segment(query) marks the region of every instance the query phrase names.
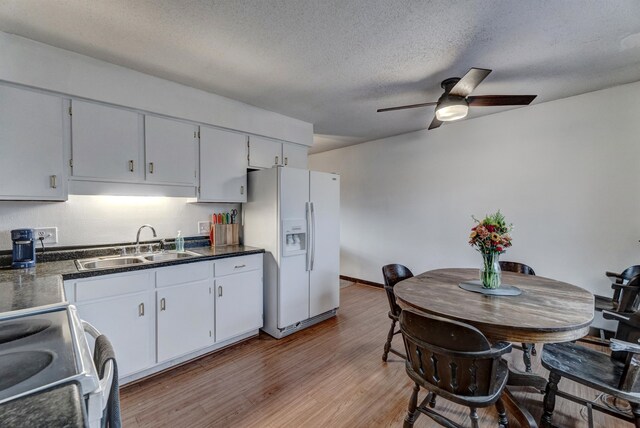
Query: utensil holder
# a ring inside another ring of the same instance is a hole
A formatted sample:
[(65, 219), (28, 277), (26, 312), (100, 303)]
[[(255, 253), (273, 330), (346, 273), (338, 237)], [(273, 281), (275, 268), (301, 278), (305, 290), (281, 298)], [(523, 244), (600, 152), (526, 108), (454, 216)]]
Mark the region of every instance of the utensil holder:
[(213, 235), (214, 239), (211, 243), (212, 247), (216, 247), (230, 245), (239, 245), (239, 238), (240, 224), (216, 224), (211, 227), (213, 227)]

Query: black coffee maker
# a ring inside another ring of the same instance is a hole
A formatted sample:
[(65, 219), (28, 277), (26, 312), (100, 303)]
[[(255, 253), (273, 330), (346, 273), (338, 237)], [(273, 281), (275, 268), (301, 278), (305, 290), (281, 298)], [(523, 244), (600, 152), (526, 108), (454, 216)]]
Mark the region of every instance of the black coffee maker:
[(13, 255), (12, 268), (30, 268), (35, 266), (36, 260), (36, 256), (35, 251), (36, 247), (35, 240), (35, 233), (33, 229), (17, 229), (11, 231), (11, 238), (13, 242)]

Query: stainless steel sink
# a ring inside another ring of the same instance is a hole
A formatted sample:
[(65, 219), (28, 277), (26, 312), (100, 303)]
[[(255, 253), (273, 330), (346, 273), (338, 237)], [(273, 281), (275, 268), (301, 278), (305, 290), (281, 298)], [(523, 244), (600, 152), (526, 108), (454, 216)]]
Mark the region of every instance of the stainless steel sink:
[(110, 256), (79, 260), (76, 260), (76, 265), (80, 271), (104, 269), (121, 267), (133, 265), (148, 264), (157, 263), (188, 258), (199, 256), (199, 254), (188, 251), (179, 253), (175, 252), (163, 252), (144, 255)]
[(80, 265), (86, 270), (109, 268), (125, 266), (135, 264), (140, 264), (145, 263), (144, 259), (137, 257), (118, 257), (116, 258), (100, 259), (88, 261), (80, 262)]
[(157, 253), (145, 256), (144, 255), (144, 259), (151, 262), (160, 262), (180, 259), (193, 257), (198, 255), (198, 254), (186, 251), (181, 253), (173, 252)]

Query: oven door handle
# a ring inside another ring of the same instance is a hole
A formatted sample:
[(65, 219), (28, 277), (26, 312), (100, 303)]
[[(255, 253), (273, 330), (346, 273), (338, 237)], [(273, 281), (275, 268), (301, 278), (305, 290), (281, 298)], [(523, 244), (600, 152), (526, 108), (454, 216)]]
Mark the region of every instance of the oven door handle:
[[(113, 380), (114, 370), (113, 360), (109, 360), (106, 364), (103, 377), (99, 379), (101, 401), (100, 405), (102, 411), (107, 406), (112, 384)], [(84, 331), (95, 339), (96, 339), (102, 334), (93, 325), (86, 321), (81, 320), (82, 326)], [(96, 372), (98, 369), (96, 366)]]
[(89, 335), (95, 339), (97, 339), (101, 334), (93, 325), (88, 322), (84, 320), (80, 320), (84, 331), (89, 334)]

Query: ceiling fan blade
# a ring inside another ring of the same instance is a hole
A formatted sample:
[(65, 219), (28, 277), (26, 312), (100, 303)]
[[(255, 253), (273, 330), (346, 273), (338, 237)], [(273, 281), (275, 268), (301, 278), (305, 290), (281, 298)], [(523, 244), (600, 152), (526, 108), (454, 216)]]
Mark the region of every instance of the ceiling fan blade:
[(529, 105), (536, 97), (536, 95), (486, 95), (482, 96), (470, 96), (466, 98), (469, 105), (474, 107), (485, 106), (497, 106), (520, 105)]
[(471, 68), (453, 87), (449, 93), (451, 95), (457, 96), (466, 97), (493, 71), (489, 69)]
[(441, 126), (444, 122), (443, 122), (439, 120), (434, 116), (434, 117), (431, 123), (428, 128), (429, 130), (437, 128)]
[(436, 105), (438, 103), (436, 102), (425, 102), (427, 103), (423, 103), (408, 105), (394, 107), (379, 109), (378, 108), (377, 112), (382, 112), (398, 110), (416, 108), (420, 107)]

